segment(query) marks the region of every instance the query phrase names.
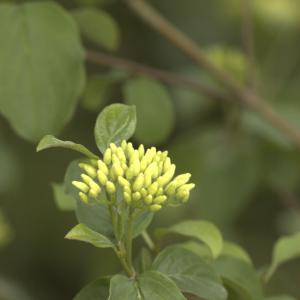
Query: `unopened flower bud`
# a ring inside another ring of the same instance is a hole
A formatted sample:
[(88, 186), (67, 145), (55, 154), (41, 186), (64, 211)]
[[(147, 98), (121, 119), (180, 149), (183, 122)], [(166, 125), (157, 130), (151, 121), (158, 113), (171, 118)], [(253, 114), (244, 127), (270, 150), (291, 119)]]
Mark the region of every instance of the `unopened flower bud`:
[(121, 145), (122, 150), (123, 148), (124, 153), (126, 153), (127, 147), (127, 142), (124, 140), (122, 140)]
[(105, 151), (104, 155), (103, 160), (106, 165), (110, 165), (111, 164), (112, 156), (112, 152), (110, 148), (109, 148)]
[(109, 181), (107, 181), (106, 185), (106, 189), (109, 194), (114, 194), (116, 192), (116, 188), (113, 182)]
[(79, 167), (82, 169), (87, 173), (90, 177), (95, 178), (97, 174), (96, 171), (96, 169), (90, 165), (89, 164), (81, 163), (80, 162)]
[(105, 186), (107, 181), (108, 180), (106, 174), (105, 176), (104, 172), (99, 169), (97, 172), (98, 181), (99, 181), (101, 185)]
[(191, 174), (189, 173), (185, 173), (187, 174), (182, 174), (176, 177), (175, 177), (174, 181), (176, 182), (177, 186), (178, 187), (183, 185), (188, 182), (191, 176)]
[(131, 157), (131, 156), (134, 151), (134, 149), (132, 143), (128, 143), (127, 146), (127, 156), (130, 157)]
[(147, 195), (144, 199), (145, 204), (150, 205), (153, 201), (153, 196), (151, 195)]
[(74, 186), (81, 191), (85, 193), (87, 193), (89, 189), (89, 186), (85, 183), (78, 181), (72, 181), (72, 185)]
[(114, 165), (113, 163), (112, 170), (116, 178), (118, 178), (118, 176), (123, 176), (124, 172), (124, 171), (121, 166), (120, 164), (115, 163)]
[(96, 181), (90, 180), (88, 184), (92, 190), (93, 190), (98, 193), (102, 192), (101, 191), (101, 190), (100, 186), (96, 183), (94, 182)]
[(145, 145), (141, 144), (138, 149), (139, 155), (140, 160), (144, 155), (145, 151), (144, 146)]
[(119, 148), (118, 146), (117, 151), (116, 153), (118, 157), (121, 162), (126, 162), (126, 157), (122, 148), (120, 146)]
[(79, 196), (82, 202), (87, 203), (88, 203), (88, 197), (85, 193), (81, 192), (79, 192)]
[(162, 207), (162, 206), (158, 204), (154, 204), (150, 206), (149, 209), (151, 212), (155, 212), (159, 211)]
[(105, 175), (108, 175), (109, 171), (106, 164), (101, 160), (98, 160), (98, 169), (102, 171)]
[(140, 192), (134, 192), (132, 195), (132, 199), (135, 201), (137, 201), (141, 199), (141, 195)]
[(188, 200), (190, 192), (189, 194), (189, 191), (183, 190), (179, 191), (176, 194), (176, 199), (182, 202), (186, 202)]
[(123, 188), (127, 186), (128, 187), (130, 187), (130, 182), (123, 177), (121, 176), (119, 176), (118, 179), (119, 184), (123, 187)]
[(156, 196), (158, 197), (154, 198), (153, 203), (158, 204), (163, 204), (167, 199), (168, 198), (164, 195), (160, 195), (162, 196)]
[(94, 180), (89, 176), (85, 174), (82, 174), (80, 175), (84, 183), (85, 183), (89, 185), (90, 182)]
[(143, 187), (140, 191), (140, 192), (142, 196), (142, 197), (146, 197), (148, 194), (147, 190), (144, 188)]
[(173, 163), (169, 168), (164, 175), (160, 176), (157, 180), (158, 184), (163, 187), (164, 186), (169, 183), (172, 178), (174, 175), (176, 167)]
[(121, 164), (121, 162), (118, 156), (114, 153), (112, 155), (112, 164)]
[(144, 176), (143, 174), (139, 174), (135, 180), (133, 184), (133, 190), (136, 191), (140, 191), (144, 184)]
[(94, 189), (90, 189), (89, 194), (90, 197), (93, 198), (97, 198), (100, 192), (99, 191)]
[(172, 164), (171, 161), (172, 160), (168, 157), (167, 157), (164, 162), (163, 171), (166, 172), (168, 171)]
[(129, 204), (131, 203), (132, 199), (130, 194), (126, 192), (124, 192), (123, 195), (123, 197), (126, 203)]
[(148, 188), (148, 190), (149, 194), (153, 195), (156, 194), (157, 190), (158, 191), (159, 186), (157, 182), (155, 182), (151, 184)]
[(113, 154), (114, 153), (117, 151), (117, 147), (114, 143), (110, 143), (110, 148)]
[(185, 184), (181, 186), (178, 188), (178, 192), (181, 191), (188, 191), (188, 192), (195, 188), (195, 184), (193, 183), (189, 183), (191, 184)]

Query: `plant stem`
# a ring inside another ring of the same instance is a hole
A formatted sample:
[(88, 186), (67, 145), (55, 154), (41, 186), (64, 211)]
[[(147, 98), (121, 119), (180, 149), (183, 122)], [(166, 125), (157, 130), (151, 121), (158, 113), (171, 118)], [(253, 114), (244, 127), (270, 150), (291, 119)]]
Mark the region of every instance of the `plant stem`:
[(207, 57), (203, 51), (198, 46), (198, 44), (177, 28), (162, 16), (150, 5), (144, 0), (124, 0), (127, 4), (137, 15), (189, 57), (200, 67), (205, 69), (229, 90), (236, 98), (240, 103), (250, 108), (258, 113), (268, 122), (287, 136), (296, 143), (296, 144), (300, 149), (300, 132), (287, 121), (274, 111), (273, 108), (250, 90), (244, 87), (234, 78), (231, 75), (215, 66)]
[(120, 58), (106, 53), (90, 50), (86, 50), (86, 59), (87, 61), (95, 64), (109, 66), (125, 70), (132, 74), (145, 75), (156, 79), (168, 84), (176, 86), (181, 86), (195, 91), (205, 95), (211, 98), (216, 100), (231, 101), (231, 98), (227, 97), (225, 94), (198, 81), (166, 71), (155, 68), (148, 66), (126, 59)]
[(149, 249), (153, 251), (154, 249), (155, 251), (155, 246), (153, 241), (150, 236), (146, 230), (145, 229), (142, 233), (142, 236), (145, 242), (149, 248)]
[[(126, 243), (126, 248), (127, 262), (131, 269), (133, 270), (132, 259), (132, 249), (133, 231), (133, 218), (132, 211), (129, 211), (128, 218)], [(135, 271), (132, 272), (135, 273)]]

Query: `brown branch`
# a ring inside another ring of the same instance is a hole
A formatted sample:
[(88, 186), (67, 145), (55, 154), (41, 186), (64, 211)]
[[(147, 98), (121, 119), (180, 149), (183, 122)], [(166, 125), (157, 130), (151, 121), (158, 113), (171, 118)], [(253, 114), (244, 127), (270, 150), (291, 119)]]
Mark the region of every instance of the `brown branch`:
[(87, 61), (95, 64), (112, 67), (120, 69), (125, 70), (132, 74), (145, 75), (159, 80), (165, 83), (170, 85), (181, 86), (195, 91), (214, 99), (219, 100), (232, 101), (228, 98), (224, 94), (198, 81), (175, 74), (171, 72), (161, 70), (138, 63), (131, 61), (127, 59), (119, 58), (109, 54), (101, 52), (89, 50), (85, 52)]
[(195, 62), (199, 67), (204, 69), (217, 79), (221, 83), (237, 98), (236, 100), (252, 109), (258, 113), (274, 127), (284, 133), (300, 147), (300, 133), (288, 122), (279, 115), (273, 109), (268, 103), (264, 102), (250, 90), (244, 87), (234, 78), (231, 75), (215, 66), (207, 57), (193, 40), (177, 28), (162, 16), (151, 6), (144, 0), (124, 0), (131, 9), (145, 22), (153, 28), (173, 44)]

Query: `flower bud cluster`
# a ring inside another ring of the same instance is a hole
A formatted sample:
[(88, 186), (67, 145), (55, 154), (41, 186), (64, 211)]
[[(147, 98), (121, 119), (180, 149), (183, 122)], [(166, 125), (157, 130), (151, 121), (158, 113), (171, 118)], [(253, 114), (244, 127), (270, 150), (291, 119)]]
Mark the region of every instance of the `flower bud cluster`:
[(146, 207), (153, 212), (160, 210), (163, 206), (168, 205), (184, 203), (189, 199), (190, 191), (196, 186), (192, 183), (188, 183), (191, 176), (189, 173), (179, 175), (174, 178), (176, 168), (169, 157), (167, 151), (158, 151), (153, 147), (145, 151), (144, 146), (140, 145), (138, 149), (134, 149), (132, 143), (128, 143), (124, 140), (119, 147), (112, 143), (108, 149), (104, 152), (103, 160), (93, 160), (88, 163), (82, 163), (78, 165), (84, 172), (81, 176), (82, 181), (73, 181), (72, 183), (79, 191), (79, 195), (82, 201), (88, 203), (90, 198), (94, 199), (98, 199), (102, 193), (106, 193), (109, 199), (116, 195), (117, 189), (120, 188), (124, 200), (130, 207), (142, 208)]

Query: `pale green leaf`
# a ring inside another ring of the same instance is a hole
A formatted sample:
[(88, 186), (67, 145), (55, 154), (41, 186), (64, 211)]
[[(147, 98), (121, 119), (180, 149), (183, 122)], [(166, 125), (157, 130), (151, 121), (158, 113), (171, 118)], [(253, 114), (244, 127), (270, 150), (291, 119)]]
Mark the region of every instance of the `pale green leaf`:
[(238, 296), (238, 300), (263, 300), (263, 295), (261, 283), (257, 273), (253, 267), (243, 260), (228, 256), (221, 256), (215, 261), (214, 265), (215, 269), (219, 275), (223, 278), (224, 283), (230, 288), (235, 291)]
[(110, 143), (120, 144), (122, 140), (128, 140), (134, 133), (136, 126), (136, 111), (135, 106), (129, 106), (122, 104), (117, 103), (106, 107), (99, 115), (96, 121), (95, 130), (95, 137), (97, 145), (99, 149), (102, 153), (106, 150)]
[(79, 224), (74, 227), (67, 233), (66, 238), (72, 240), (76, 240), (86, 242), (91, 244), (99, 248), (105, 248), (114, 247), (114, 245), (111, 240), (110, 240), (105, 236), (91, 229), (84, 224)]
[(74, 17), (78, 24), (83, 36), (98, 45), (108, 50), (116, 50), (120, 43), (120, 33), (119, 28), (115, 20), (109, 14), (102, 10), (94, 8), (81, 8), (83, 9), (78, 9), (73, 12)]
[(283, 237), (278, 240), (275, 245), (273, 251), (272, 258), (272, 262), (267, 272), (266, 271), (265, 280), (269, 280), (279, 266), (288, 261), (300, 257), (300, 232), (299, 232), (292, 235)]
[(71, 196), (66, 194), (64, 187), (64, 185), (60, 184), (53, 183), (52, 185), (54, 196), (54, 198), (56, 205), (60, 210), (65, 211), (70, 211), (75, 210), (76, 206), (76, 199), (75, 199)]
[(227, 299), (227, 293), (222, 284), (221, 280), (215, 272), (211, 264), (192, 252), (181, 247), (173, 247), (175, 246), (167, 248), (158, 255), (153, 264), (153, 268), (165, 274), (172, 279), (183, 292), (190, 293), (208, 300), (223, 300)]
[(162, 229), (160, 233), (163, 234), (170, 233), (174, 233), (189, 237), (191, 237), (201, 241), (207, 245), (210, 249), (214, 257), (217, 257), (221, 253), (223, 246), (223, 239), (221, 234), (217, 227), (211, 223), (206, 221), (195, 221), (191, 220), (189, 221), (184, 221), (165, 229)]
[(77, 294), (73, 300), (105, 300), (108, 298), (109, 290), (109, 279), (107, 278), (100, 278), (92, 282), (87, 285)]
[(110, 284), (109, 295), (108, 300), (135, 300), (139, 299), (138, 297), (138, 293), (137, 284), (134, 279), (131, 279), (126, 276), (118, 274), (111, 278)]
[(252, 261), (248, 253), (240, 246), (234, 243), (226, 241), (224, 241), (222, 252), (222, 255), (227, 256), (231, 256), (240, 259), (249, 264), (252, 265)]
[(7, 4), (0, 4), (0, 40), (4, 42), (0, 48), (0, 111), (8, 120), (16, 132), (25, 139), (36, 142), (46, 134), (56, 134), (62, 130), (73, 114), (83, 88), (85, 76), (84, 69), (84, 53), (80, 41), (78, 30), (74, 21), (60, 6), (53, 2), (28, 2), (19, 5)]
[(78, 152), (88, 157), (94, 159), (98, 159), (99, 157), (98, 156), (94, 154), (84, 146), (80, 144), (77, 144), (73, 142), (69, 141), (63, 141), (58, 139), (52, 135), (45, 135), (39, 143), (37, 147), (38, 152), (46, 149), (59, 147), (62, 148), (70, 149)]
[(124, 94), (126, 103), (136, 106), (138, 118), (143, 121), (138, 122), (135, 136), (139, 141), (149, 145), (161, 143), (169, 137), (174, 127), (175, 121), (175, 116), (173, 104), (169, 94), (165, 87), (160, 82), (147, 78), (140, 78), (127, 81), (126, 85), (124, 87)]

